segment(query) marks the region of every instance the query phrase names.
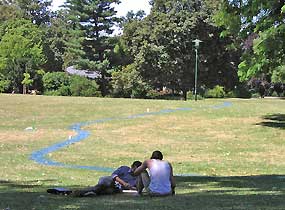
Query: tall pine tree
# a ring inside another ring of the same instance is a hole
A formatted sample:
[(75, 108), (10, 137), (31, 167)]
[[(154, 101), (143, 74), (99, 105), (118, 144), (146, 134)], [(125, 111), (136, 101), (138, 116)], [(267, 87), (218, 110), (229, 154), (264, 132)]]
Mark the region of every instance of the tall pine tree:
[(71, 27), (69, 43), (67, 43), (68, 49), (66, 50), (76, 58), (76, 52), (80, 58), (73, 60), (73, 64), (77, 64), (80, 68), (87, 68), (92, 71), (100, 72), (101, 78), (100, 84), (102, 95), (104, 96), (108, 93), (107, 90), (109, 72), (112, 68), (109, 59), (110, 52), (112, 51), (114, 46), (109, 41), (110, 36), (113, 32), (113, 26), (120, 20), (115, 15), (114, 4), (119, 4), (120, 0), (67, 0), (65, 6), (67, 10), (67, 19)]

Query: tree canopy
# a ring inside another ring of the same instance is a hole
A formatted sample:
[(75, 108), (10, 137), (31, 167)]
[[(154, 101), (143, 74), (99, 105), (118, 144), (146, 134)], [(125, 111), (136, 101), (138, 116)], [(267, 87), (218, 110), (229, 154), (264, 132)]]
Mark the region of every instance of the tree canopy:
[(216, 17), (216, 22), (225, 29), (224, 30), (221, 35), (224, 36), (236, 36), (236, 44), (242, 47), (243, 52), (239, 66), (239, 76), (241, 80), (247, 80), (253, 77), (261, 77), (270, 81), (272, 76), (277, 71), (284, 71), (283, 67), (285, 63), (284, 51), (285, 47), (284, 42), (284, 25), (285, 21), (284, 10), (285, 0), (253, 0), (249, 1), (245, 0), (234, 0), (232, 1), (223, 1), (222, 8)]
[[(190, 1), (184, 0), (182, 1), (162, 0), (152, 2), (153, 7), (150, 14), (146, 18), (141, 21), (135, 20), (126, 25), (124, 29), (123, 38), (131, 53), (135, 58), (136, 65), (142, 76), (155, 87), (160, 88), (164, 86), (176, 90), (185, 92), (193, 88), (194, 78), (194, 71), (195, 57), (193, 40), (197, 38), (204, 40), (200, 47), (200, 86), (205, 85), (210, 86), (216, 84), (225, 85), (230, 88), (237, 80), (235, 69), (232, 67), (231, 62), (236, 62), (234, 52), (232, 56), (227, 55), (226, 44), (230, 43), (230, 39), (219, 39), (219, 30), (213, 23), (211, 18), (216, 8), (215, 6), (210, 7), (207, 1)], [(213, 55), (212, 48), (215, 48), (215, 55)]]
[(21, 83), (24, 78), (24, 73), (29, 73), (32, 77), (36, 74), (40, 67), (45, 61), (43, 53), (41, 38), (43, 34), (36, 26), (29, 21), (24, 19), (20, 19), (16, 20), (12, 20), (6, 23), (2, 28), (0, 36), (0, 72), (3, 76), (11, 81), (10, 88), (13, 90), (18, 92), (22, 90)]
[[(85, 80), (77, 78), (73, 79), (72, 88), (70, 83), (61, 87), (60, 91), (46, 89), (44, 75), (59, 72), (63, 73), (67, 67), (73, 66), (91, 73), (95, 73), (101, 77), (95, 78), (96, 82), (89, 85), (88, 90), (97, 90), (98, 83), (100, 92), (94, 95), (122, 97), (149, 97), (167, 89), (174, 95), (182, 94), (186, 98), (188, 92), (194, 89), (195, 51), (193, 40), (198, 39), (202, 41), (198, 49), (198, 93), (202, 94), (204, 89), (222, 90), (226, 93), (236, 91), (238, 87), (243, 87), (243, 83), (253, 78), (257, 78), (271, 82), (285, 83), (285, 55), (284, 51), (285, 19), (285, 0), (150, 0), (151, 8), (150, 14), (146, 15), (144, 11), (133, 12), (129, 11), (125, 17), (118, 17), (114, 7), (120, 0), (67, 0), (61, 9), (57, 11), (50, 11), (51, 0), (0, 0), (0, 91), (11, 91), (22, 92), (23, 85), (30, 86), (44, 92), (54, 92), (58, 94), (71, 95), (71, 90), (77, 90), (76, 85), (82, 87)], [(122, 34), (114, 34), (115, 27), (121, 27)], [(84, 93), (79, 91), (75, 95)]]

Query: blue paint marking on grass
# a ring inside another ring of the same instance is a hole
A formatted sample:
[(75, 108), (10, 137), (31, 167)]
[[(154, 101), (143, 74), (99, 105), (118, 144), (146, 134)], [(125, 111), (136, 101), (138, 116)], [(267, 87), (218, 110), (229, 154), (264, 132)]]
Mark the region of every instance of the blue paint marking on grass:
[[(71, 138), (42, 149), (34, 152), (31, 154), (30, 159), (34, 161), (39, 164), (44, 165), (61, 167), (70, 168), (80, 169), (91, 170), (106, 172), (111, 172), (115, 169), (112, 168), (96, 166), (85, 166), (65, 164), (60, 162), (54, 161), (50, 159), (51, 153), (78, 142), (82, 141), (86, 139), (90, 136), (90, 132), (82, 129), (82, 127), (94, 124), (98, 124), (106, 122), (115, 120), (119, 120), (134, 119), (146, 116), (151, 116), (164, 114), (171, 113), (179, 111), (191, 111), (193, 108), (184, 107), (183, 108), (171, 109), (164, 109), (157, 112), (149, 112), (132, 115), (127, 117), (109, 118), (105, 118), (86, 122), (76, 123), (70, 126), (69, 129), (74, 131), (78, 134)], [(224, 102), (223, 104), (215, 105), (209, 108), (218, 109), (228, 107), (233, 104), (229, 102)], [(183, 174), (183, 176), (190, 176), (193, 174)]]
[(225, 102), (222, 104), (211, 106), (211, 108), (215, 109), (219, 109), (228, 107), (232, 106), (232, 103), (230, 102)]

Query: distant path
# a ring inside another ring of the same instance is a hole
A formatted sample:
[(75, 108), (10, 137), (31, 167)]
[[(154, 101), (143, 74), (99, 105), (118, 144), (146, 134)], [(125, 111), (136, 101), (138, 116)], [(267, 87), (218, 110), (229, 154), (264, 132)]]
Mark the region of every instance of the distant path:
[[(115, 169), (111, 168), (98, 166), (88, 166), (72, 165), (54, 161), (49, 158), (49, 154), (56, 151), (75, 143), (85, 140), (90, 134), (90, 132), (82, 129), (82, 127), (93, 124), (98, 124), (110, 121), (117, 120), (127, 120), (134, 119), (146, 116), (152, 116), (170, 113), (181, 111), (190, 111), (194, 109), (185, 107), (186, 108), (169, 109), (164, 109), (157, 112), (149, 112), (138, 114), (132, 115), (127, 117), (123, 117), (105, 118), (87, 122), (76, 123), (68, 128), (77, 133), (77, 135), (68, 139), (37, 151), (33, 152), (30, 157), (30, 159), (41, 165), (56, 166), (60, 167), (71, 168), (91, 170), (106, 172), (111, 172)], [(232, 106), (232, 102), (226, 102), (216, 105), (208, 107), (214, 109), (219, 109)]]

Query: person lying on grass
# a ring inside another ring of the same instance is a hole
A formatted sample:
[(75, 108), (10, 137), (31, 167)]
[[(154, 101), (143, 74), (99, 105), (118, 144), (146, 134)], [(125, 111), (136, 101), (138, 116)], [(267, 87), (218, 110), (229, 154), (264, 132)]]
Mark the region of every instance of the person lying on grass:
[[(159, 196), (174, 195), (175, 193), (175, 182), (173, 174), (173, 170), (171, 165), (169, 162), (162, 160), (163, 156), (161, 152), (159, 151), (154, 151), (150, 159), (144, 161), (141, 166), (140, 166), (134, 171), (134, 175), (139, 175), (138, 186), (137, 185), (138, 193), (141, 194), (143, 189), (144, 187), (145, 189), (147, 194), (151, 196)], [(147, 173), (146, 169), (148, 169), (149, 173)]]
[(112, 194), (122, 192), (122, 190), (137, 190), (136, 186), (137, 186), (138, 179), (139, 178), (134, 175), (134, 171), (142, 164), (140, 161), (134, 161), (131, 166), (132, 167), (126, 166), (121, 166), (114, 171), (111, 175), (112, 176), (105, 176), (100, 178), (97, 185), (87, 188), (73, 191), (72, 195), (79, 197), (89, 196), (102, 195)]

